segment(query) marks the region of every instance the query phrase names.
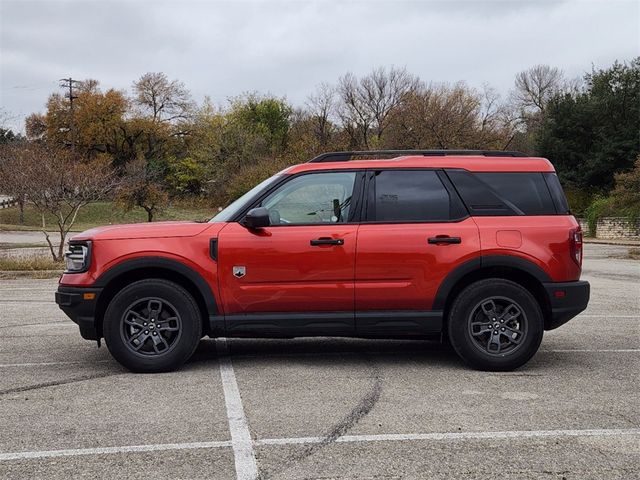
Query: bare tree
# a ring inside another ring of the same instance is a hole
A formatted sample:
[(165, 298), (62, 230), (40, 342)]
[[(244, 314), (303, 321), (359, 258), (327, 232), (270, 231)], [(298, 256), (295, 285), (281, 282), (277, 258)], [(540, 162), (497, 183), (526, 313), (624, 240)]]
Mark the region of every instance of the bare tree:
[(504, 149), (509, 144), (512, 130), (507, 120), (501, 100), (497, 93), (486, 86), (480, 93), (461, 82), (454, 85), (442, 84), (425, 86), (407, 96), (401, 107), (394, 112), (386, 137), (387, 146), (394, 148), (432, 148), (445, 149), (466, 148), (489, 149)]
[(170, 122), (188, 118), (194, 107), (194, 103), (189, 92), (183, 83), (176, 80), (169, 80), (164, 73), (159, 72), (157, 73), (147, 73), (141, 76), (139, 80), (133, 84), (133, 88), (135, 96), (135, 103), (150, 114), (153, 122)]
[(409, 94), (417, 90), (420, 85), (419, 78), (411, 74), (406, 69), (393, 67), (387, 71), (384, 67), (379, 67), (360, 80), (354, 74), (348, 73), (339, 79), (338, 92), (342, 103), (339, 112), (345, 128), (349, 131), (355, 141), (362, 144), (365, 148), (375, 147), (379, 144), (388, 124), (388, 120), (394, 109), (398, 108)]
[(323, 146), (327, 145), (332, 132), (332, 124), (331, 119), (335, 113), (336, 105), (336, 92), (335, 88), (328, 84), (323, 82), (317, 88), (316, 92), (308, 96), (307, 105), (308, 111), (312, 120), (314, 129), (314, 133), (320, 145)]
[(498, 92), (488, 84), (484, 84), (480, 96), (480, 105), (478, 115), (478, 131), (479, 137), (478, 148), (486, 148), (489, 146), (503, 150), (507, 149), (513, 140), (517, 127), (517, 121), (508, 102), (504, 102)]
[(555, 94), (563, 90), (566, 84), (563, 71), (557, 68), (546, 65), (537, 65), (529, 69), (521, 72), (516, 75), (515, 82), (515, 90), (513, 93), (514, 99), (518, 106), (526, 111), (530, 111), (544, 113), (548, 102)]
[[(87, 204), (103, 199), (114, 187), (117, 182), (115, 174), (106, 162), (100, 160), (84, 161), (68, 150), (34, 142), (23, 142), (3, 148), (0, 161), (0, 188), (13, 196), (25, 196), (28, 202), (34, 205), (42, 216), (42, 229), (54, 261), (62, 261), (67, 237), (76, 220), (79, 210)], [(46, 214), (54, 216), (59, 236), (60, 243), (56, 249), (47, 231)]]

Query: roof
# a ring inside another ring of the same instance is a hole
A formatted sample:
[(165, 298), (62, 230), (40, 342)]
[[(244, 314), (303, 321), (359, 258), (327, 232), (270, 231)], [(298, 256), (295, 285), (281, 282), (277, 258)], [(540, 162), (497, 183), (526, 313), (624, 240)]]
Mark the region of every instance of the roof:
[(514, 157), (479, 155), (453, 155), (439, 156), (405, 155), (400, 157), (381, 159), (353, 160), (347, 161), (308, 163), (293, 166), (283, 172), (290, 174), (312, 171), (352, 169), (407, 168), (453, 168), (479, 172), (555, 172), (554, 166), (547, 159), (539, 157)]

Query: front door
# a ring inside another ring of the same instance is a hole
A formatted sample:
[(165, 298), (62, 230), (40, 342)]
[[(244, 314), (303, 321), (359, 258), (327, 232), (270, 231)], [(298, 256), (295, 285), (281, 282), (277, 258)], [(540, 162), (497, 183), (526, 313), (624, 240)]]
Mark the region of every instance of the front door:
[(439, 332), (442, 325), (442, 311), (434, 311), (433, 306), (438, 289), (446, 275), (459, 265), (479, 255), (480, 250), (478, 228), (453, 190), (444, 173), (433, 170), (400, 170), (369, 171), (367, 212), (358, 232), (358, 246), (356, 260), (356, 296), (355, 300), (357, 333), (364, 335), (418, 335)]
[(256, 205), (268, 208), (271, 219), (271, 226), (251, 231), (237, 222), (227, 224), (219, 234), (218, 272), (227, 330), (234, 335), (270, 334), (279, 335), (346, 335), (354, 333), (354, 276), (356, 243), (358, 224), (353, 221), (356, 207), (356, 180), (361, 174), (350, 172), (307, 173), (294, 176), (270, 193)]

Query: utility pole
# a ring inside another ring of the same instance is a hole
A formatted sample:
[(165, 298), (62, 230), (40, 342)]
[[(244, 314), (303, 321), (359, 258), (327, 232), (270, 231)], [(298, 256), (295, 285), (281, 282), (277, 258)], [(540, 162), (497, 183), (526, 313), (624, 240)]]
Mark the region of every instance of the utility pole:
[(70, 77), (66, 78), (60, 79), (60, 87), (68, 90), (68, 94), (65, 94), (65, 97), (69, 99), (70, 109), (70, 119), (69, 126), (71, 133), (71, 137), (72, 149), (76, 149), (77, 138), (75, 124), (73, 103), (74, 99), (78, 98), (74, 93), (74, 86), (78, 85), (82, 83), (81, 81), (75, 80)]

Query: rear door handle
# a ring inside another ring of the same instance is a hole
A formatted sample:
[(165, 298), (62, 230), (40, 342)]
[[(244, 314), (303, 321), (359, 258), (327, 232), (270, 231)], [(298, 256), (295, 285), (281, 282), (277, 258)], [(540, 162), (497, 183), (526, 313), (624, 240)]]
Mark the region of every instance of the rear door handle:
[(310, 244), (311, 246), (334, 245), (344, 245), (344, 239), (335, 239), (328, 237), (321, 237), (317, 239), (310, 240)]
[(459, 237), (452, 237), (445, 235), (439, 235), (435, 237), (429, 237), (428, 240), (428, 244), (461, 244), (461, 238)]

